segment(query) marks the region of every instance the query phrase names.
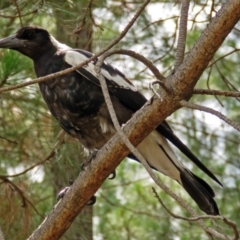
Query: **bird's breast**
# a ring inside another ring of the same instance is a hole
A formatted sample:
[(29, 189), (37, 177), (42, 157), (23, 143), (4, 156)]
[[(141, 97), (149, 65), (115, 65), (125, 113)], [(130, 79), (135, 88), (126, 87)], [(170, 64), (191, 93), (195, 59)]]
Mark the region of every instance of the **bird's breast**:
[(75, 78), (74, 73), (63, 77), (54, 79), (47, 82), (40, 83), (39, 86), (44, 99), (47, 104), (50, 111), (60, 124), (65, 131), (73, 137), (78, 139), (87, 149), (98, 149), (102, 147), (110, 137), (114, 134), (115, 130), (113, 127), (108, 113), (102, 114), (102, 108), (105, 102), (100, 88), (83, 79)]

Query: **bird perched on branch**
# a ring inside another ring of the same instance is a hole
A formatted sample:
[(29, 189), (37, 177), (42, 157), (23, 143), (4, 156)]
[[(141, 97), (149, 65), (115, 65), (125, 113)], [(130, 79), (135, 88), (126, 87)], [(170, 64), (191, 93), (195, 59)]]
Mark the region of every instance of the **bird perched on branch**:
[[(101, 88), (94, 69), (95, 62), (93, 61), (77, 70), (63, 76), (57, 77), (51, 80), (39, 83), (40, 91), (52, 114), (67, 133), (78, 140), (89, 150), (99, 149), (114, 135), (115, 131)], [(200, 161), (178, 138), (173, 132), (165, 120), (141, 142), (137, 147), (138, 151), (143, 155), (152, 168), (175, 180), (184, 187), (187, 192), (205, 213), (213, 215), (219, 215), (219, 211), (216, 203), (214, 200), (214, 193), (211, 187), (203, 180), (195, 175), (189, 170), (179, 161), (167, 140), (168, 140), (178, 148), (204, 172), (215, 181), (221, 185), (218, 179)], [(65, 45), (60, 43), (46, 30), (42, 28), (33, 26), (20, 28), (17, 33), (4, 39), (0, 40), (0, 48), (6, 48), (18, 51), (32, 59), (34, 63), (34, 67), (37, 77), (45, 76), (68, 68), (77, 65), (93, 56), (93, 54), (80, 49), (72, 49)], [(140, 109), (147, 101), (143, 95), (137, 91), (131, 82), (120, 71), (105, 62), (101, 67), (101, 71), (106, 80), (111, 98), (118, 120), (120, 124), (126, 123), (136, 111)]]

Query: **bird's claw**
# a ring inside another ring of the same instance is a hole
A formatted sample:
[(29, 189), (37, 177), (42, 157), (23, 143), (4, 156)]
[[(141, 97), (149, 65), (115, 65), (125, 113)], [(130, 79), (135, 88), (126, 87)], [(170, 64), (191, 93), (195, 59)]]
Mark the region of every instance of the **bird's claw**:
[(59, 192), (57, 196), (57, 201), (58, 201), (64, 197), (68, 190), (69, 190), (70, 186), (68, 187), (66, 187)]
[(96, 202), (97, 197), (94, 195), (89, 199), (89, 200), (86, 205), (94, 205)]
[[(57, 201), (58, 201), (64, 197), (67, 192), (70, 188), (70, 186), (66, 187), (59, 192), (57, 196)], [(92, 205), (96, 203), (96, 201), (97, 197), (94, 195), (93, 195), (86, 204), (87, 205)], [(72, 180), (71, 182), (69, 181), (72, 186), (72, 182), (73, 184)]]
[[(86, 166), (95, 158), (98, 152), (98, 150), (94, 149), (96, 150), (93, 150), (87, 158), (81, 165), (81, 170), (84, 171)], [(112, 180), (113, 179), (116, 177), (116, 172), (115, 170), (109, 175), (108, 179)]]
[(96, 150), (93, 150), (87, 158), (86, 160), (83, 160), (85, 161), (81, 164), (81, 168), (83, 172), (84, 171), (86, 166), (89, 164), (90, 164), (90, 163), (96, 156), (98, 152), (98, 150), (94, 149)]
[(115, 178), (116, 176), (116, 170), (115, 170), (109, 175), (108, 179), (111, 180)]

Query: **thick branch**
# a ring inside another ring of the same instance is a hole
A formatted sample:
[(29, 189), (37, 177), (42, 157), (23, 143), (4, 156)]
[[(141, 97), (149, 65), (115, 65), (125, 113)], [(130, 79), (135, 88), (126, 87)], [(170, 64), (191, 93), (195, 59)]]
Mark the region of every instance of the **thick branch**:
[[(174, 75), (169, 77), (166, 82), (175, 92), (175, 94), (166, 94), (165, 91), (161, 91), (162, 101), (155, 97), (145, 104), (145, 106), (133, 116), (131, 120), (123, 127), (124, 134), (128, 137), (132, 144), (136, 146), (145, 137), (162, 121), (173, 112), (180, 107), (179, 100), (185, 99), (189, 98), (198, 79), (215, 53), (231, 30), (238, 21), (240, 17), (240, 0), (232, 0), (227, 2), (211, 22), (187, 57)], [(102, 184), (105, 180), (118, 165), (124, 157), (128, 155), (129, 151), (117, 133), (99, 152), (96, 158), (79, 176), (62, 200), (58, 203), (50, 214), (29, 239), (58, 239), (70, 225), (86, 203)]]
[[(210, 23), (201, 35), (199, 39), (184, 60), (184, 64), (181, 65), (176, 73), (166, 81), (171, 85), (171, 88), (178, 92), (180, 96), (183, 95), (188, 100), (191, 96), (192, 90), (203, 71), (208, 65), (210, 61), (213, 57), (215, 52), (220, 46), (234, 25), (238, 22), (239, 18), (239, 1), (233, 0), (235, 1), (227, 1), (225, 5), (217, 12), (216, 16), (212, 19)], [(177, 84), (176, 81), (181, 81), (182, 84)], [(190, 93), (186, 96), (186, 92)], [(189, 69), (183, 69), (187, 67)]]

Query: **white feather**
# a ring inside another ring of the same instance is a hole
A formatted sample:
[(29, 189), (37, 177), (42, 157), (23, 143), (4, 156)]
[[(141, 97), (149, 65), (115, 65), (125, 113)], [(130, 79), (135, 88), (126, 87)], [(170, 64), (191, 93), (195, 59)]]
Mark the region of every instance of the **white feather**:
[(71, 49), (70, 47), (66, 45), (61, 43), (58, 41), (51, 35), (50, 37), (51, 39), (52, 44), (58, 49), (64, 50)]
[[(149, 165), (155, 168), (160, 172), (169, 177), (176, 180), (181, 184), (180, 173), (178, 169), (176, 166), (177, 166), (181, 169), (184, 168), (183, 164), (178, 160), (175, 154), (169, 144), (167, 140), (156, 131), (152, 131), (137, 147), (139, 151), (147, 161)], [(163, 147), (164, 151), (160, 148)], [(164, 153), (166, 152), (167, 154)]]
[[(109, 72), (102, 68), (101, 71), (104, 77), (105, 77), (111, 81), (115, 82), (118, 86), (123, 88), (130, 89), (133, 91), (136, 91), (136, 88), (128, 82), (120, 75), (116, 71), (114, 76), (112, 76)], [(80, 52), (72, 51), (71, 50), (66, 52), (64, 60), (70, 65), (73, 66), (79, 65), (79, 64), (88, 59), (88, 57), (83, 54), (79, 53)], [(86, 65), (82, 67), (84, 68), (94, 76), (97, 77), (94, 68), (95, 66), (92, 61)]]

